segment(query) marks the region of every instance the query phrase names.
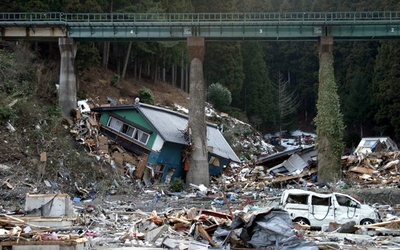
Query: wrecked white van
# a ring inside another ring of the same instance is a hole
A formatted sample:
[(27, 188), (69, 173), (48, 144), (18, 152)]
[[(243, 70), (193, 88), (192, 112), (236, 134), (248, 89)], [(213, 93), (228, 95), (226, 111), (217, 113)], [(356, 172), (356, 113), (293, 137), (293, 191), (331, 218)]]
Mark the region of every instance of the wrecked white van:
[(379, 214), (376, 209), (366, 204), (362, 204), (351, 196), (340, 193), (323, 194), (314, 192), (297, 189), (290, 189), (283, 192), (281, 199), (280, 204), (289, 214), (292, 220), (301, 224), (306, 224), (312, 227), (319, 227), (330, 222), (335, 222), (341, 224), (352, 221), (362, 225), (375, 223), (381, 221)]

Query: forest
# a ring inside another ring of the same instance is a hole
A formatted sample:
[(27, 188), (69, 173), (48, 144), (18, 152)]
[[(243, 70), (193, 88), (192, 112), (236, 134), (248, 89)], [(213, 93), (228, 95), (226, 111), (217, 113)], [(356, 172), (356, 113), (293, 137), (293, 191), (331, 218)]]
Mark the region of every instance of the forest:
[[(206, 52), (204, 62), (204, 74), (206, 87), (219, 83), (230, 91), (232, 100), (229, 106), (225, 106), (220, 110), (246, 119), (253, 127), (266, 134), (281, 129), (288, 131), (299, 128), (312, 132), (315, 126), (313, 120), (316, 115), (319, 61), (316, 42), (285, 41), (222, 41), (206, 43)], [(355, 146), (363, 136), (390, 136), (398, 142), (400, 138), (400, 57), (400, 44), (398, 40), (343, 41), (334, 43), (333, 51), (335, 80), (338, 87), (338, 93), (345, 126), (345, 142), (347, 147)], [(344, 12), (365, 11), (400, 11), (400, 2), (395, 0), (218, 0), (213, 0), (3, 0), (0, 4), (0, 12), (23, 12), (118, 13), (180, 13), (185, 12), (196, 13), (219, 12), (321, 12), (340, 11)], [(117, 77), (122, 77), (126, 74), (138, 78), (146, 78), (150, 81), (161, 80), (188, 92), (188, 59), (186, 41), (175, 42), (79, 42), (76, 61), (79, 72), (93, 66), (100, 66), (114, 71)], [(57, 43), (42, 42), (35, 44), (35, 48), (42, 56), (57, 61), (58, 55)], [(125, 72), (123, 65), (128, 48), (130, 52), (129, 63)]]

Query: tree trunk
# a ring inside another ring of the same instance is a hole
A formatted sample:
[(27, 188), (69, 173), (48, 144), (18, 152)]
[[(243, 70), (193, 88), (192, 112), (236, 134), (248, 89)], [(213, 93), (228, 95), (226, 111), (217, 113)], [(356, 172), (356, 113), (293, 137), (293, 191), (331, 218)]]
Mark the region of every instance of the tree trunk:
[(165, 63), (166, 65), (165, 59), (165, 57), (163, 61), (162, 76), (162, 81), (165, 82), (166, 80), (166, 70)]
[(104, 42), (103, 52), (102, 65), (104, 69), (108, 69), (109, 52), (110, 48), (110, 42), (106, 41), (108, 42)]
[(184, 54), (182, 50), (181, 64), (180, 71), (181, 71), (180, 84), (180, 89), (183, 90), (184, 88)]
[(130, 55), (132, 44), (132, 42), (129, 42), (127, 53), (126, 55), (124, 64), (123, 69), (121, 76), (121, 79), (124, 80), (125, 76), (128, 63)]
[(173, 63), (171, 71), (172, 76), (171, 77), (171, 85), (175, 87), (175, 63)]
[(189, 64), (186, 64), (185, 69), (186, 67), (185, 72), (185, 87), (184, 91), (186, 92), (189, 92)]
[(138, 65), (137, 60), (134, 60), (134, 79), (137, 79), (137, 69)]
[(141, 81), (142, 75), (142, 63), (143, 62), (139, 61), (138, 69), (139, 68), (138, 80)]
[(158, 76), (158, 67), (159, 69), (158, 60), (158, 56), (156, 59), (156, 63), (155, 61), (153, 72), (154, 70), (153, 75), (153, 83), (155, 84), (157, 80)]

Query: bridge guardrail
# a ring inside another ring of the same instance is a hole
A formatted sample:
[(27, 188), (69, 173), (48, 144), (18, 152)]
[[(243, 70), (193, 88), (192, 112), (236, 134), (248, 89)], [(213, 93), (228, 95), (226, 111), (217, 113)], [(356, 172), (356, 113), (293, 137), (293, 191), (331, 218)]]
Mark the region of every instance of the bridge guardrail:
[(177, 23), (187, 23), (207, 25), (212, 25), (217, 23), (229, 25), (236, 24), (247, 25), (251, 24), (256, 25), (289, 25), (301, 22), (305, 24), (328, 24), (347, 23), (368, 24), (372, 22), (391, 23), (400, 23), (400, 12), (394, 11), (390, 11), (380, 12), (294, 12), (280, 13), (276, 12), (256, 13), (111, 13), (73, 13), (51, 12), (31, 12), (27, 13), (23, 12), (15, 13), (0, 13), (0, 24), (5, 25), (25, 25), (30, 24), (34, 25), (61, 24), (74, 26), (79, 25), (85, 26), (89, 24), (100, 23), (108, 27), (107, 23), (116, 23), (128, 25), (136, 24), (143, 25), (155, 23), (158, 25), (165, 23), (167, 25)]

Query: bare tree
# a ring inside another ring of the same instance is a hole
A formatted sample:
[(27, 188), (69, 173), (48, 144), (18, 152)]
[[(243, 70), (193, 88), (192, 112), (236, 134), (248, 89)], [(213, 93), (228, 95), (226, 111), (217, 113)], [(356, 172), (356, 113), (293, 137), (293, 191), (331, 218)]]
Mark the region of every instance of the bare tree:
[(276, 83), (272, 83), (277, 90), (277, 99), (278, 97), (277, 104), (278, 111), (279, 131), (279, 138), (281, 142), (282, 131), (283, 127), (288, 125), (293, 121), (287, 121), (286, 118), (290, 115), (296, 112), (297, 109), (300, 105), (300, 101), (295, 95), (295, 91), (290, 92), (288, 88), (289, 82), (283, 78), (283, 76), (280, 72)]

